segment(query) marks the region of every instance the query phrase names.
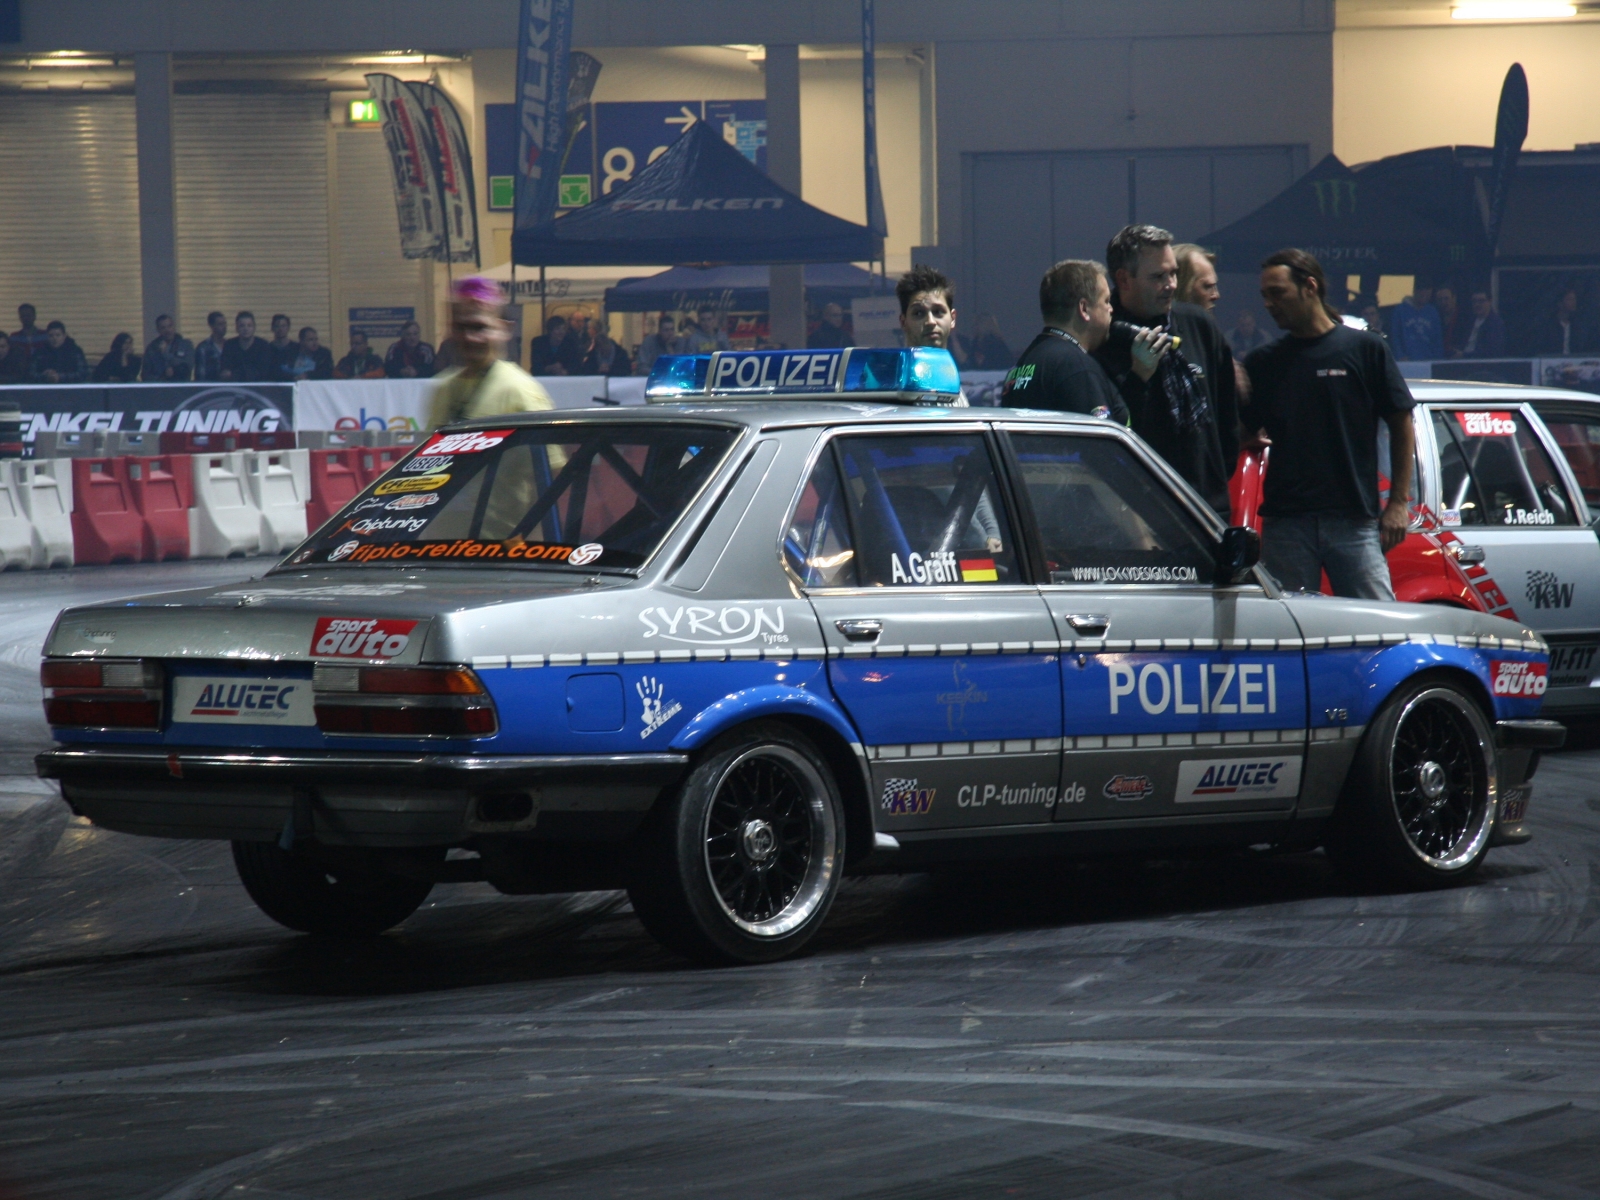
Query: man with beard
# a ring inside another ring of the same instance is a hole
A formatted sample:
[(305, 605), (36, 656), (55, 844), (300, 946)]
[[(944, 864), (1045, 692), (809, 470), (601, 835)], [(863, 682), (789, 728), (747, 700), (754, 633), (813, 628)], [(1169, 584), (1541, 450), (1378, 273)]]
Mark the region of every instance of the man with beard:
[(1117, 328), (1095, 354), (1128, 406), (1132, 428), (1162, 455), (1225, 520), (1230, 512), (1228, 484), (1238, 456), (1238, 402), (1232, 355), (1224, 336), (1204, 308), (1175, 301), (1178, 269), (1170, 232), (1150, 225), (1130, 225), (1119, 231), (1107, 247), (1107, 268), (1114, 286), (1113, 321), (1160, 331), (1173, 338), (1174, 351), (1164, 354), (1147, 380), (1137, 371), (1132, 335)]

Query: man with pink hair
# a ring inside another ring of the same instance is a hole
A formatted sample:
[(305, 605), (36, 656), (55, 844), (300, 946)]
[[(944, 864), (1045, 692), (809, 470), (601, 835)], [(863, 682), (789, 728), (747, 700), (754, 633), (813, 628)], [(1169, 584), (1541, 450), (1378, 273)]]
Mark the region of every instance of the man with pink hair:
[(538, 381), (503, 356), (510, 329), (501, 314), (507, 300), (498, 282), (477, 275), (458, 280), (451, 291), (451, 328), (456, 350), (456, 367), (439, 375), (430, 413), (430, 428), (465, 419), (553, 409), (553, 401)]

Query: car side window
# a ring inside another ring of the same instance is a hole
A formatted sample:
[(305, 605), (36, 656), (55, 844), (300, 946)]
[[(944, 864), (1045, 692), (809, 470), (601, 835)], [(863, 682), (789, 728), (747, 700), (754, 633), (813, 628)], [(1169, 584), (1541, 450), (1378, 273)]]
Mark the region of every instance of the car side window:
[(1433, 428), (1440, 455), (1442, 517), (1446, 523), (1466, 525), (1515, 526), (1570, 526), (1576, 524), (1575, 510), (1550, 458), (1519, 410), (1435, 410), (1432, 415)]
[(854, 549), (845, 508), (845, 498), (832, 446), (824, 449), (802, 491), (785, 533), (783, 548), (786, 563), (805, 587), (817, 588), (858, 586)]
[(1045, 566), (1053, 583), (1190, 584), (1209, 578), (1214, 559), (1213, 541), (1172, 494), (1119, 439), (1049, 434), (1013, 434), (1011, 440), (1038, 527)]
[(1562, 411), (1542, 415), (1547, 426), (1569, 464), (1590, 508), (1600, 507), (1600, 412), (1593, 419), (1579, 414)]
[(1015, 545), (989, 449), (982, 435), (950, 433), (839, 436), (832, 445), (850, 524), (858, 582), (862, 585), (905, 587), (997, 584), (1019, 582)]

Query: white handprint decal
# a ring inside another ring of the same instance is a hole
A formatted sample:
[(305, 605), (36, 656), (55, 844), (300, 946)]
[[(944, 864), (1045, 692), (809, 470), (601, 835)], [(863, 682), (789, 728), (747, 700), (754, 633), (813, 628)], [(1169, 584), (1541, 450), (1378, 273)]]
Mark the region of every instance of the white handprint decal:
[(654, 676), (645, 676), (636, 685), (636, 691), (640, 698), (642, 708), (641, 717), (644, 727), (640, 735), (641, 739), (647, 738), (681, 710), (681, 702), (664, 702), (664, 687)]

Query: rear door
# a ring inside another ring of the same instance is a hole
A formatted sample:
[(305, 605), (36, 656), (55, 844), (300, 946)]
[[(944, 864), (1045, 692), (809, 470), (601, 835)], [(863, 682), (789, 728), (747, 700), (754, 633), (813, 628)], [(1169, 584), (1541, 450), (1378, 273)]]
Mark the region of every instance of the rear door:
[(1291, 810), (1297, 803), (1305, 761), (1306, 713), (1304, 658), (1298, 628), (1284, 604), (1255, 584), (1213, 586), (1215, 535), (1134, 446), (1116, 434), (1016, 425), (1005, 431), (1044, 577), (1041, 589), (1063, 645), (1064, 767), (1056, 820), (1122, 819)]
[(830, 656), (828, 667), (832, 687), (860, 732), (873, 768), (875, 825), (885, 832), (1048, 821), (1057, 798), (1062, 723), (1057, 641), (1051, 617), (1036, 589), (1023, 576), (1013, 517), (998, 481), (992, 437), (977, 425), (953, 429), (910, 428), (842, 434), (825, 443), (800, 498), (785, 539), (785, 560), (804, 587), (821, 621)]
[(1600, 541), (1587, 524), (1590, 513), (1559, 446), (1530, 405), (1429, 404), (1427, 425), (1438, 467), (1439, 515), (1467, 547), (1482, 546), (1484, 565), (1507, 596), (1519, 617), (1548, 638), (1552, 646), (1551, 680), (1545, 703), (1552, 708), (1591, 703), (1590, 683), (1600, 676)]

